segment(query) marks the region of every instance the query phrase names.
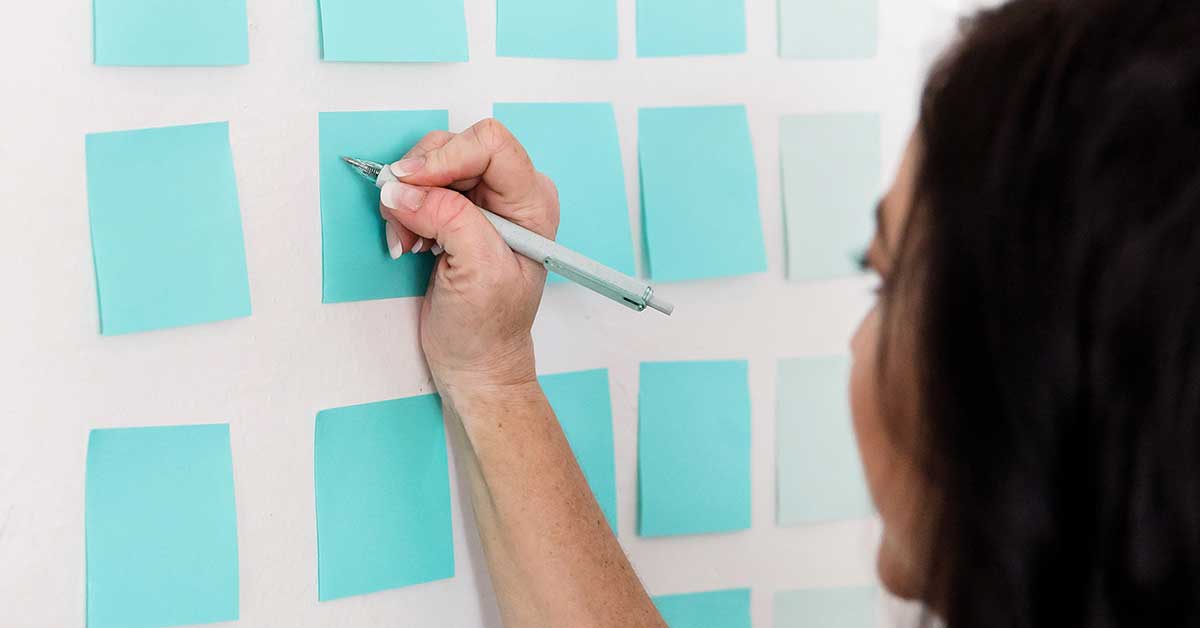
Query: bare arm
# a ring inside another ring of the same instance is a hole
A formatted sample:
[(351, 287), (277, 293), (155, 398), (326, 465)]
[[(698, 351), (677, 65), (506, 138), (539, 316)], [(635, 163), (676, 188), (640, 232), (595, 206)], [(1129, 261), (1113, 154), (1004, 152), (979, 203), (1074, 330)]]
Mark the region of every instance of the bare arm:
[[(550, 238), (557, 229), (557, 197), (552, 184), (534, 169), (523, 149), (500, 124), (487, 120), (460, 135), (430, 134), (395, 171), (410, 186), (391, 184), (381, 192), (381, 211), (407, 249), (421, 236), (427, 249), (435, 240), (445, 251), (437, 266), (422, 311), (422, 345), (445, 404), (447, 421), (461, 470), (468, 475), (474, 511), (506, 627), (570, 626), (580, 628), (666, 628), (638, 579), (593, 496), (553, 412), (536, 379), (530, 330), (546, 278), (543, 267), (510, 251), (476, 207), (481, 205)], [(465, 191), (465, 197), (439, 186)]]

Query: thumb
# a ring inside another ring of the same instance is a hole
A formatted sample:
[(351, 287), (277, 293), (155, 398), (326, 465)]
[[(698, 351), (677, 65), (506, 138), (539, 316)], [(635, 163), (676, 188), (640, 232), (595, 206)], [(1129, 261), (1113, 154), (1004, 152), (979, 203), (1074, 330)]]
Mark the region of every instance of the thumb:
[(492, 264), (512, 256), (512, 252), (479, 208), (463, 195), (449, 189), (420, 187), (392, 180), (382, 188), (380, 196), (384, 210), (404, 227), (424, 238), (436, 241), (451, 256), (484, 264)]

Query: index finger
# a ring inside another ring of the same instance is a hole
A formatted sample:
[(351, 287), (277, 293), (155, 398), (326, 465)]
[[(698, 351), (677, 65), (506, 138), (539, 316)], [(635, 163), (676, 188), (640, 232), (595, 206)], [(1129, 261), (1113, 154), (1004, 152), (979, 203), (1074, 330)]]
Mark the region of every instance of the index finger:
[(538, 176), (529, 155), (507, 128), (493, 117), (477, 123), (464, 132), (453, 136), (442, 145), (432, 147), (424, 153), (424, 165), (414, 172), (407, 172), (407, 168), (392, 172), (406, 183), (419, 186), (446, 187), (457, 181), (477, 179), (488, 188), (490, 199), (503, 206), (488, 208), (501, 211), (537, 202), (541, 190)]

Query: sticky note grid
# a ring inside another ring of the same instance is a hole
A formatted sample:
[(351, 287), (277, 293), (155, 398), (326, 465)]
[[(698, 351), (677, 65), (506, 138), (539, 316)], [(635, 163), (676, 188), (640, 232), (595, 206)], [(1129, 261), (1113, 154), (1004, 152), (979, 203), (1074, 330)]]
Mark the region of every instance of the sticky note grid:
[[(755, 152), (748, 111), (743, 104), (640, 108), (636, 148), (642, 232), (632, 234), (617, 119), (608, 102), (496, 102), (493, 112), (525, 146), (536, 167), (557, 183), (561, 205), (559, 242), (625, 274), (637, 275), (633, 237), (643, 239), (646, 276), (658, 283), (732, 278), (767, 271)], [(251, 314), (251, 288), (228, 122), (89, 134), (85, 141), (88, 209), (100, 334), (110, 336), (243, 318)], [(89, 628), (183, 625), (236, 620), (240, 614), (237, 517), (228, 425), (93, 430), (88, 441), (85, 502), (86, 615)], [(452, 578), (455, 574), (448, 463), (439, 397), (432, 395), (323, 410), (315, 417), (313, 450), (318, 598), (327, 601)], [(751, 526), (751, 402), (746, 361), (644, 362), (639, 373), (636, 534), (645, 537), (735, 533)], [(388, 256), (376, 190), (340, 161), (343, 154), (390, 163), (430, 131), (450, 128), (447, 110), (322, 112), (317, 117), (323, 304), (424, 296), (435, 258), (429, 254)], [(854, 258), (871, 237), (871, 214), (881, 181), (880, 117), (876, 112), (783, 116), (779, 135), (787, 277), (796, 281), (855, 275)], [(776, 526), (868, 517), (873, 513), (843, 392), (850, 363), (838, 357), (780, 360), (776, 369)], [(250, 63), (247, 0), (93, 0), (93, 64), (100, 66), (234, 66)], [(326, 62), (413, 63), (466, 62), (470, 50), (464, 0), (317, 0), (317, 53)], [(496, 55), (532, 63), (529, 58), (587, 61), (591, 69), (618, 58), (618, 0), (496, 0)], [(614, 533), (618, 527), (614, 429), (607, 370), (592, 370), (539, 377), (594, 498)], [(635, 54), (638, 58), (738, 54), (747, 52), (746, 0), (636, 0)], [(878, 0), (778, 0), (778, 54), (787, 60), (868, 60), (878, 54)], [(776, 626), (873, 627), (874, 588), (780, 592), (774, 597)], [(671, 628), (749, 627), (749, 588), (654, 597)], [(187, 184), (159, 175), (164, 164), (187, 174)]]

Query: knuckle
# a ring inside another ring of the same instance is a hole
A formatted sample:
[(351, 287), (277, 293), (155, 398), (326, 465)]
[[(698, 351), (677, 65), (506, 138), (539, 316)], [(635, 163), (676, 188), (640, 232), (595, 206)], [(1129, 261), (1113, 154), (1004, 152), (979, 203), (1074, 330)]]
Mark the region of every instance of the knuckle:
[(465, 210), (472, 205), (468, 199), (460, 194), (447, 190), (432, 190), (427, 198), (426, 205), (434, 224), (439, 232), (454, 233), (463, 229), (467, 215)]
[(480, 145), (490, 152), (494, 153), (503, 149), (514, 139), (510, 131), (498, 120), (494, 118), (486, 118), (472, 127), (472, 131)]
[(447, 143), (454, 136), (450, 132), (442, 130), (436, 130), (428, 133), (418, 142), (417, 146), (426, 150), (431, 150)]

